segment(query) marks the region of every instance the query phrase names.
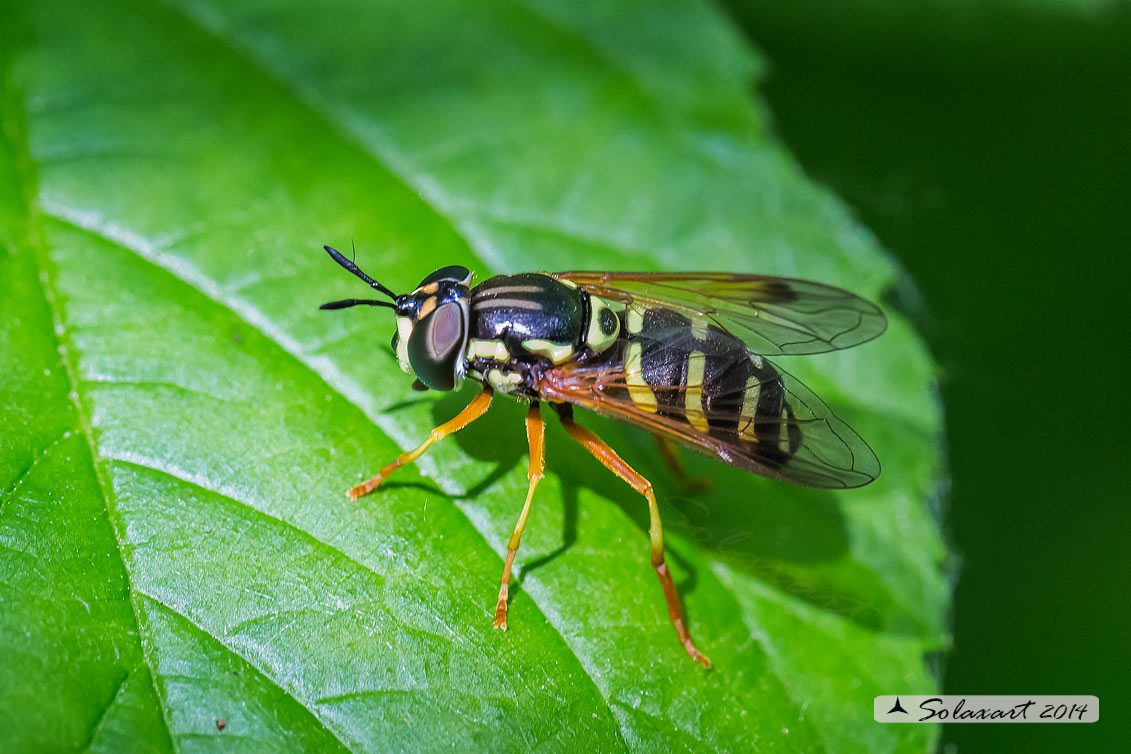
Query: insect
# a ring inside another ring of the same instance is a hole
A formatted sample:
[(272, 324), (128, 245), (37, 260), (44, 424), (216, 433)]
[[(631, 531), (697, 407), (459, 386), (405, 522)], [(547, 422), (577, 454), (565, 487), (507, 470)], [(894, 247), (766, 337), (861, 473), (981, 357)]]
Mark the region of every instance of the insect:
[(625, 422), (739, 468), (782, 481), (822, 488), (852, 488), (868, 484), (879, 475), (879, 461), (866, 443), (803, 384), (768, 361), (766, 357), (821, 353), (851, 347), (875, 338), (885, 330), (886, 320), (878, 307), (844, 290), (811, 281), (776, 277), (714, 273), (663, 273), (562, 272), (495, 276), (472, 287), (468, 268), (447, 266), (425, 277), (411, 293), (396, 295), (328, 245), (325, 250), (336, 262), (390, 300), (350, 299), (323, 304), (322, 310), (366, 305), (393, 308), (397, 327), (392, 343), (402, 370), (416, 378), (414, 388), (450, 391), (468, 377), (483, 384), (482, 390), (456, 417), (434, 428), (424, 443), (400, 456), (368, 481), (348, 491), (353, 500), (374, 490), (396, 469), (419, 458), (434, 443), (484, 416), (496, 392), (530, 404), (525, 421), (529, 447), (528, 492), (508, 545), (493, 626), (506, 630), (510, 573), (544, 467), (544, 426), (539, 404), (549, 403), (568, 434), (648, 501), (650, 553), (678, 639), (692, 658), (711, 667), (690, 637), (664, 554), (662, 525), (652, 485), (597, 436), (573, 421), (574, 405)]

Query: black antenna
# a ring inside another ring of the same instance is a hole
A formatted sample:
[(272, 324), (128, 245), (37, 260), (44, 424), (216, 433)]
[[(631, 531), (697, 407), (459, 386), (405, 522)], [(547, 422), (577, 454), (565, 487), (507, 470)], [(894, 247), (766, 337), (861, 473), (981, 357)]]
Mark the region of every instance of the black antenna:
[(391, 308), (395, 308), (396, 304), (380, 300), (345, 299), (337, 301), (329, 302), (320, 306), (320, 310), (333, 310), (347, 308), (359, 305), (382, 306)]
[[(339, 252), (330, 246), (326, 245), (324, 249), (338, 264), (350, 272), (364, 281), (376, 290), (390, 297), (391, 299), (396, 300), (397, 296), (388, 289), (367, 275), (357, 267), (355, 263), (347, 259)], [(357, 301), (357, 303), (365, 303), (362, 301)], [(333, 307), (336, 308), (345, 308), (343, 307)]]

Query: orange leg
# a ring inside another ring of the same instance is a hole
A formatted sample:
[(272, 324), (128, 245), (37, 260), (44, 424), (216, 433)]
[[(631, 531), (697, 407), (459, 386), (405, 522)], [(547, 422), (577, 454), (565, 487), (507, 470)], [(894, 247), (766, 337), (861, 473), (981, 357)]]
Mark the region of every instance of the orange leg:
[(677, 633), (678, 638), (692, 658), (707, 667), (711, 667), (710, 660), (696, 648), (684, 623), (677, 592), (664, 558), (662, 525), (652, 484), (621, 459), (616, 452), (590, 431), (574, 423), (570, 415), (562, 415), (562, 422), (570, 436), (585, 447), (599, 462), (631, 486), (648, 501), (650, 520), (651, 562), (659, 578), (666, 601), (670, 619)]
[(704, 492), (710, 489), (710, 482), (706, 479), (689, 476), (679, 457), (676, 447), (672, 441), (658, 434), (653, 434), (654, 439), (661, 457), (672, 473), (684, 486), (693, 491)]
[(512, 566), (531, 508), (532, 501), (536, 487), (543, 476), (544, 468), (544, 425), (538, 402), (533, 402), (530, 407), (526, 419), (526, 427), (529, 447), (528, 492), (524, 505), (516, 524), (508, 545), (508, 551), (504, 567), (493, 626), (505, 630), (507, 626), (506, 618), (507, 614), (509, 582)]
[(384, 467), (378, 474), (366, 482), (349, 490), (349, 496), (355, 500), (377, 488), (383, 480), (399, 467), (417, 460), (435, 442), (465, 427), (485, 414), (490, 405), (494, 391), (487, 385), (483, 390), (453, 419), (433, 429), (428, 439), (413, 450), (402, 454), (393, 462)]

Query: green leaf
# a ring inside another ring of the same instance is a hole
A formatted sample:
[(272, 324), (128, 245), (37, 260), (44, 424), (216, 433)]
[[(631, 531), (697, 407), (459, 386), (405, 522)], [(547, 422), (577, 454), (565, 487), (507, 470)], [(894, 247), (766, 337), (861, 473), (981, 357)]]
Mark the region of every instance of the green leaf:
[(439, 265), (465, 264), (479, 273), (563, 268), (714, 269), (796, 275), (842, 285), (878, 301), (897, 283), (898, 269), (832, 196), (809, 183), (765, 129), (765, 109), (748, 95), (758, 59), (709, 5), (672, 0), (610, 7), (598, 2), (308, 3), (108, 0), (99, 4), (5, 3), (0, 62), (0, 360), (0, 750), (35, 749), (462, 750), (927, 751), (936, 737), (928, 726), (877, 726), (870, 718), (874, 694), (935, 689), (926, 655), (946, 646), (947, 556), (933, 508), (940, 474), (935, 369), (918, 337), (897, 313), (883, 339), (856, 349), (787, 364), (870, 440), (885, 465), (882, 479), (864, 490), (836, 493), (781, 485), (695, 456), (687, 465), (715, 486), (692, 497), (659, 462), (647, 436), (612, 423), (581, 417), (658, 485), (671, 563), (694, 636), (717, 668), (706, 673), (677, 645), (648, 559), (645, 504), (553, 426), (547, 436), (548, 469), (520, 550), (508, 632), (490, 628), (503, 554), (526, 488), (522, 407), (499, 400), (488, 418), (443, 443), (375, 493), (353, 504), (343, 493), (460, 409), (475, 388), (444, 396), (414, 394), (388, 346), (393, 324), (385, 310), (316, 311), (321, 302), (360, 294), (359, 283), (327, 260), (319, 245), (358, 243), (358, 263), (394, 290), (406, 290)]

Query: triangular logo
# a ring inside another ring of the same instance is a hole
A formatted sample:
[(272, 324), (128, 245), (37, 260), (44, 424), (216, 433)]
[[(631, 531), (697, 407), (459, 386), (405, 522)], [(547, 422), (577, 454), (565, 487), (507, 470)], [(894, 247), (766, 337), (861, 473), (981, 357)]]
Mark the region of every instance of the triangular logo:
[(900, 712), (905, 714), (909, 714), (901, 705), (899, 697), (897, 696), (894, 706), (888, 711), (888, 715), (895, 712)]

